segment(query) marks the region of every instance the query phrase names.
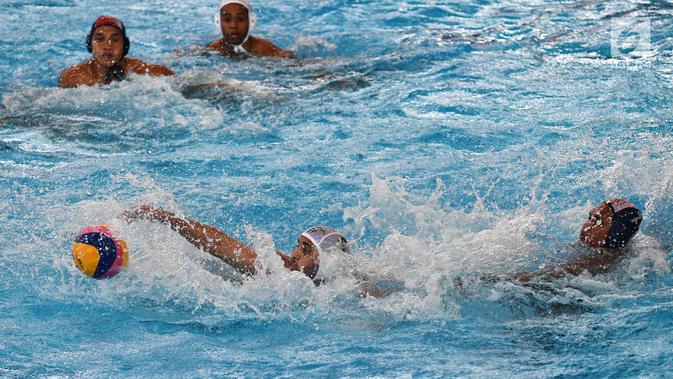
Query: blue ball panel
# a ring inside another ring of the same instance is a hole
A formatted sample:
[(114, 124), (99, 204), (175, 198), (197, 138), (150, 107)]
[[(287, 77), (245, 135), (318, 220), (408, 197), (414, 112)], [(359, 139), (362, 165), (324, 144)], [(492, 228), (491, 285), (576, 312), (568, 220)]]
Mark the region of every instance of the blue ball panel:
[(105, 234), (95, 232), (93, 233), (88, 233), (78, 236), (75, 241), (76, 242), (87, 244), (95, 247), (98, 251), (100, 256), (100, 260), (96, 270), (92, 278), (99, 278), (107, 272), (112, 266), (117, 256), (117, 248), (113, 240)]

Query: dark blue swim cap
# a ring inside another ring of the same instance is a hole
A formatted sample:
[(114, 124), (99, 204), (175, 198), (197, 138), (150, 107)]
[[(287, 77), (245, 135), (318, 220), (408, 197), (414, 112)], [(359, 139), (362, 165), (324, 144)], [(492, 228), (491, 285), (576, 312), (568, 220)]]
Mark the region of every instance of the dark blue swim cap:
[(605, 242), (605, 247), (623, 247), (636, 235), (639, 230), (640, 225), (642, 221), (642, 216), (640, 210), (627, 200), (623, 199), (613, 199), (606, 202), (613, 211), (611, 219), (611, 227)]

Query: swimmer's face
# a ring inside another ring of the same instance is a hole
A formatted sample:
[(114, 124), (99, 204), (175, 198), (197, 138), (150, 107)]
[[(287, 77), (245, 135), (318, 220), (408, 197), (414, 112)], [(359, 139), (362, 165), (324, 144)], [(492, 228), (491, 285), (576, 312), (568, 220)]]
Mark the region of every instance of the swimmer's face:
[(94, 31), (91, 42), (92, 51), (94, 59), (97, 63), (105, 67), (110, 67), (122, 60), (124, 49), (124, 40), (122, 32), (118, 29), (112, 26), (100, 26)]
[(612, 215), (612, 209), (607, 203), (603, 203), (590, 211), (588, 220), (584, 224), (580, 236), (580, 242), (590, 247), (600, 247), (605, 245), (611, 227)]
[(239, 4), (230, 4), (223, 6), (220, 12), (221, 31), (226, 42), (233, 45), (240, 45), (246, 38), (249, 28), (249, 23), (248, 10), (243, 6)]
[(316, 248), (310, 240), (304, 236), (300, 236), (298, 240), (298, 244), (294, 251), (290, 255), (288, 260), (286, 263), (286, 267), (295, 271), (300, 271), (310, 277), (314, 277), (318, 270), (319, 254)]

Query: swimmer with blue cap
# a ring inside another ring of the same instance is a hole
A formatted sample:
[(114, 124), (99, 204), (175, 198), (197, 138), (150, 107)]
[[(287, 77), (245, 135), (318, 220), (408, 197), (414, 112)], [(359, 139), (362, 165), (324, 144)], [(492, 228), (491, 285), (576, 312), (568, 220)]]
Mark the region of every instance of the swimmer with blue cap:
[(209, 44), (207, 48), (226, 56), (245, 54), (273, 57), (290, 58), (294, 55), (290, 51), (279, 48), (269, 41), (252, 35), (256, 24), (256, 16), (253, 10), (252, 3), (248, 0), (225, 0), (220, 3), (215, 18), (215, 24), (219, 34), (220, 31), (223, 37)]
[(83, 63), (68, 68), (62, 72), (58, 85), (63, 88), (70, 88), (85, 85), (106, 85), (116, 81), (124, 80), (131, 73), (141, 75), (164, 76), (171, 76), (176, 75), (169, 69), (160, 65), (148, 63), (139, 59), (127, 57), (130, 47), (130, 41), (126, 34), (126, 30), (122, 21), (112, 16), (101, 16), (95, 20), (86, 39), (87, 50), (92, 54), (92, 58)]
[[(129, 209), (123, 212), (121, 217), (129, 223), (140, 220), (145, 220), (169, 225), (173, 229), (198, 248), (222, 260), (240, 272), (247, 275), (254, 275), (257, 271), (255, 264), (258, 255), (250, 246), (230, 236), (221, 230), (194, 220), (182, 218), (171, 212), (148, 205), (141, 205)], [(320, 258), (328, 254), (350, 254), (350, 248), (346, 239), (341, 233), (330, 227), (319, 226), (307, 229), (299, 236), (296, 248), (289, 254), (276, 252), (283, 262), (285, 269), (302, 272), (317, 285), (325, 280), (324, 272), (320, 264)]]
[[(534, 272), (525, 272), (510, 274), (506, 277), (523, 282), (529, 282), (532, 278), (552, 279), (572, 275), (576, 276), (586, 272), (592, 275), (604, 274), (611, 271), (627, 256), (629, 251), (628, 247), (630, 242), (638, 232), (642, 221), (641, 211), (631, 202), (622, 198), (614, 198), (603, 202), (590, 211), (588, 219), (584, 222), (579, 237), (579, 242), (584, 248), (585, 252), (579, 257), (567, 263), (545, 270)], [(501, 279), (498, 275), (482, 275), (482, 279), (489, 281), (497, 281)]]

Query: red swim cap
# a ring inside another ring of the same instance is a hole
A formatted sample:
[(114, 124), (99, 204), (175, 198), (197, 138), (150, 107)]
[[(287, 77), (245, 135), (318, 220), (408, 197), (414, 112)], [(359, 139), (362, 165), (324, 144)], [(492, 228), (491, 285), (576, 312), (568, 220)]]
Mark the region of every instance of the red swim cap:
[(111, 26), (115, 27), (121, 31), (125, 36), (125, 28), (123, 22), (115, 17), (107, 15), (103, 15), (96, 19), (92, 26), (92, 31), (99, 27), (104, 26)]

